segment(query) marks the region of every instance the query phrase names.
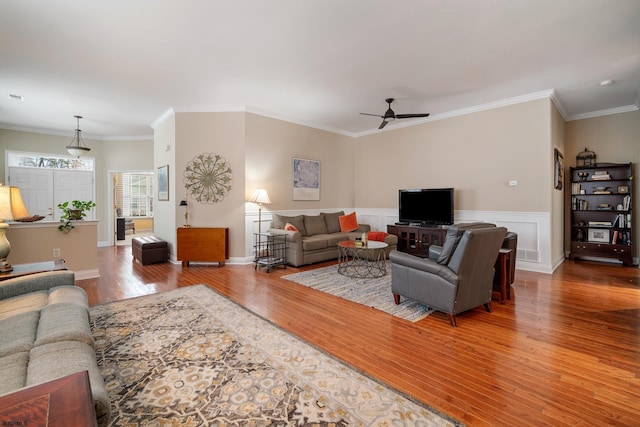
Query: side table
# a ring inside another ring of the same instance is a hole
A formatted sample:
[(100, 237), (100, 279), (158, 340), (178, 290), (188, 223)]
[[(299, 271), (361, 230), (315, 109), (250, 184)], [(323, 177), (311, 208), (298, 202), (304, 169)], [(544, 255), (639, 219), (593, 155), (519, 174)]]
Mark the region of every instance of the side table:
[(0, 273), (0, 281), (6, 280), (18, 277), (37, 273), (62, 270), (67, 270), (64, 258), (56, 260), (32, 263), (19, 264), (13, 265), (13, 271), (5, 273)]
[(283, 266), (286, 270), (286, 235), (279, 235), (268, 233), (254, 233), (255, 269), (264, 266), (267, 270), (268, 273), (272, 267), (279, 266)]
[(0, 426), (41, 426), (56, 427), (79, 426), (97, 426), (97, 421), (91, 392), (89, 379), (87, 371), (82, 371), (71, 375), (20, 390), (0, 397)]
[(511, 274), (510, 270), (511, 260), (511, 256), (513, 256), (513, 249), (507, 249), (501, 248), (498, 255), (498, 263), (500, 267), (500, 287), (498, 291), (500, 295), (499, 300), (501, 304), (505, 304), (507, 299), (510, 299), (511, 295), (510, 290), (510, 280)]

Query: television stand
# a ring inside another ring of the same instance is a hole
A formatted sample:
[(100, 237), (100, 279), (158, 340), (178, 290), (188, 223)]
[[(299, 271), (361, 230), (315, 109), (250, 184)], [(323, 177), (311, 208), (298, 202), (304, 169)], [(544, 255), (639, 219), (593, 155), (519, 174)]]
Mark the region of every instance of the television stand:
[(429, 255), (429, 245), (443, 245), (447, 233), (447, 229), (441, 226), (415, 225), (407, 224), (409, 225), (387, 225), (387, 233), (396, 235), (398, 239), (397, 248), (398, 251), (409, 253), (426, 259)]

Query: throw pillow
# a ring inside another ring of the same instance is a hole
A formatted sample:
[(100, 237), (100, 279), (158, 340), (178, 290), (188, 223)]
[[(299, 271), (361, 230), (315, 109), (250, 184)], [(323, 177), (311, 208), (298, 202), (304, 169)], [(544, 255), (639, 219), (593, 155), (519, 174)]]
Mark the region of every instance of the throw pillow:
[(327, 233), (337, 233), (341, 231), (339, 217), (344, 215), (344, 211), (338, 211), (340, 212), (328, 213), (324, 213), (324, 216), (327, 228)]
[(277, 214), (273, 214), (273, 223), (272, 227), (278, 229), (284, 229), (287, 222), (295, 226), (302, 235), (306, 237), (306, 233), (304, 225), (304, 219), (303, 215), (294, 216), (294, 217), (285, 216)]
[(305, 229), (308, 236), (323, 234), (327, 234), (328, 233), (326, 224), (324, 214), (321, 214), (317, 216), (311, 216), (305, 215), (304, 218)]
[(341, 232), (349, 232), (357, 230), (359, 226), (357, 222), (355, 212), (350, 213), (352, 214), (344, 215), (339, 217)]
[(295, 226), (289, 223), (286, 223), (284, 229), (284, 230), (297, 232), (298, 231), (299, 231)]
[(373, 241), (377, 241), (384, 242), (385, 239), (388, 234), (389, 233), (378, 231), (370, 231), (367, 236), (368, 240)]

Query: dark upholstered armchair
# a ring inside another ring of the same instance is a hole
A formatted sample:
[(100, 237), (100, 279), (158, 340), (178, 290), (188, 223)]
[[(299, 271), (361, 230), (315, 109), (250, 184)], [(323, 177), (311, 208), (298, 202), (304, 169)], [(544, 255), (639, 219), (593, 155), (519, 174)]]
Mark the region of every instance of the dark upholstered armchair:
[(396, 304), (400, 304), (400, 296), (410, 298), (437, 310), (448, 314), (452, 326), (456, 326), (455, 315), (483, 304), (490, 313), (495, 261), (507, 231), (505, 227), (496, 227), (491, 224), (481, 224), (476, 223), (450, 227), (443, 247), (438, 247), (431, 251), (429, 260), (393, 250), (389, 257), (392, 263), (392, 290)]

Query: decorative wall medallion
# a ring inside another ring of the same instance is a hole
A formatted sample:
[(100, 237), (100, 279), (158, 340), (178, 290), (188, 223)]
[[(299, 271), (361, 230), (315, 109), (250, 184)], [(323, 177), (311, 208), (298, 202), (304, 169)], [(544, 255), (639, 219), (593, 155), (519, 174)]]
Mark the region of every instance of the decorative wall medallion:
[(204, 203), (215, 203), (221, 201), (228, 193), (231, 189), (232, 177), (232, 172), (230, 167), (224, 158), (217, 154), (209, 153), (204, 153), (195, 157), (187, 165), (184, 174), (184, 184), (187, 191), (196, 201)]

